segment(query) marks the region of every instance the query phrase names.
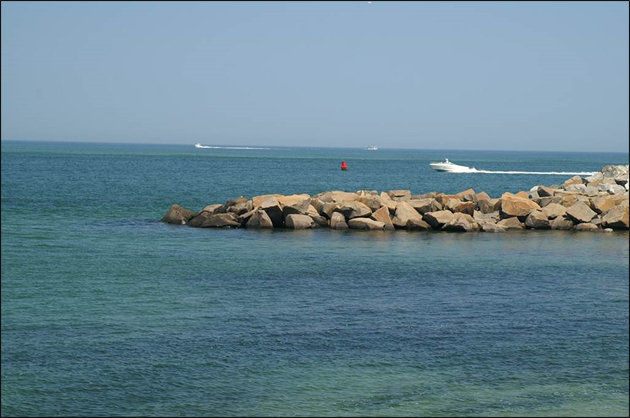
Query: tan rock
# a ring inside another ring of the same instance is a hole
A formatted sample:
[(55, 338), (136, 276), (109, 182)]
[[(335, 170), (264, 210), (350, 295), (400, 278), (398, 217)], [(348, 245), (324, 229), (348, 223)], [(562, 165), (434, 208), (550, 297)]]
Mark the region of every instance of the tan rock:
[(339, 212), (343, 214), (347, 220), (362, 217), (370, 217), (372, 213), (369, 207), (362, 203), (358, 201), (353, 201), (351, 202), (345, 202), (338, 205), (334, 210), (335, 212)]
[(480, 223), (481, 231), (486, 232), (497, 233), (506, 232), (506, 229), (493, 223), (488, 222)]
[(542, 211), (545, 216), (549, 219), (555, 219), (556, 217), (563, 216), (566, 214), (566, 209), (564, 206), (554, 203), (550, 203), (542, 208)]
[(348, 221), (348, 226), (350, 229), (369, 230), (384, 230), (385, 224), (381, 222), (366, 218), (355, 218)]
[(428, 231), (432, 230), (432, 227), (428, 223), (421, 219), (409, 219), (405, 227), (408, 231)]
[(571, 185), (578, 184), (583, 184), (583, 181), (581, 177), (579, 176), (575, 176), (567, 180), (563, 183), (563, 187), (565, 188)]
[(432, 198), (427, 198), (423, 199), (413, 199), (406, 202), (411, 205), (416, 211), (422, 214), (434, 211), (442, 210), (442, 206), (436, 199)]
[(256, 196), (252, 198), (253, 206), (254, 209), (259, 208), (263, 202), (271, 198), (275, 198), (275, 201), (279, 204), (277, 200), (277, 198), (282, 196), (283, 195), (275, 194), (269, 194), (271, 195), (266, 195)]
[(334, 212), (330, 221), (330, 228), (333, 229), (348, 229), (348, 226), (346, 222), (345, 218), (342, 214), (338, 212)]
[(547, 216), (544, 214), (543, 210), (537, 210), (530, 213), (526, 219), (525, 224), (528, 228), (537, 229), (550, 229), (550, 222)]
[(552, 221), (551, 222), (551, 229), (554, 230), (571, 230), (574, 226), (572, 221), (568, 219), (563, 216), (558, 216)]
[(315, 228), (316, 226), (312, 218), (306, 215), (295, 214), (291, 214), (286, 217), (285, 224), (287, 228), (296, 229), (306, 229)]
[(533, 210), (541, 209), (539, 205), (529, 199), (516, 196), (505, 192), (501, 199), (501, 213), (502, 217), (527, 217)]
[(450, 222), (453, 218), (453, 213), (446, 210), (431, 212), (424, 214), (424, 220), (428, 223), (435, 229), (441, 229), (446, 223)]
[(566, 216), (570, 219), (575, 223), (588, 223), (597, 215), (588, 205), (583, 202), (578, 202), (566, 210)]
[(371, 219), (375, 220), (384, 224), (384, 230), (394, 230), (395, 228), (390, 217), (389, 210), (384, 206), (372, 213)]
[(357, 199), (357, 202), (359, 202), (365, 205), (373, 212), (377, 210), (382, 206), (383, 206), (382, 201), (382, 199), (377, 195), (371, 195), (366, 194), (361, 196)]
[(473, 219), (473, 217), (467, 214), (458, 212), (453, 214), (453, 218), (442, 227), (442, 230), (446, 231), (459, 232), (470, 232), (479, 231), (480, 227), (478, 223)]
[(192, 211), (184, 208), (177, 204), (173, 204), (169, 209), (167, 213), (161, 220), (163, 222), (173, 224), (185, 224), (194, 217), (197, 216), (197, 212)]
[(484, 199), (479, 199), (477, 203), (477, 208), (483, 213), (492, 213), (496, 211), (499, 211), (501, 207), (501, 200), (499, 199), (492, 199), (488, 200)]
[(463, 201), (465, 202), (460, 202), (455, 205), (454, 206), (452, 211), (455, 213), (463, 213), (467, 214), (471, 216), (474, 215), (475, 208), (476, 206), (474, 202), (472, 201)]
[(602, 224), (604, 228), (608, 228), (625, 230), (629, 229), (629, 208), (627, 204), (620, 204), (608, 210), (603, 216), (602, 220)]
[(542, 197), (552, 197), (554, 194), (554, 189), (548, 187), (542, 186), (538, 186), (537, 191), (539, 196)]
[(284, 207), (285, 206), (289, 206), (294, 205), (300, 203), (304, 201), (308, 201), (310, 205), (310, 196), (307, 194), (292, 194), (294, 195), (286, 196), (282, 196), (282, 195), (277, 197), (278, 202)]
[(477, 196), (475, 191), (471, 188), (456, 194), (460, 197), (462, 201), (469, 202), (477, 202)]
[(394, 218), (392, 220), (393, 225), (398, 228), (405, 228), (409, 219), (413, 219), (422, 220), (422, 216), (407, 202), (401, 201), (397, 205)]
[(497, 226), (504, 228), (506, 230), (511, 230), (515, 229), (519, 230), (525, 228), (525, 224), (519, 221), (520, 220), (516, 217), (511, 217), (513, 218), (507, 218), (502, 220), (497, 223)]
[(600, 231), (600, 227), (599, 229), (598, 226), (591, 223), (580, 223), (582, 224), (575, 225), (574, 230), (579, 231), (588, 231), (593, 232)]
[(391, 190), (386, 193), (389, 195), (391, 199), (398, 202), (411, 200), (411, 191), (407, 190)]
[(260, 210), (255, 210), (249, 219), (246, 224), (246, 228), (251, 229), (273, 229), (273, 224), (270, 218), (264, 210), (258, 209)]

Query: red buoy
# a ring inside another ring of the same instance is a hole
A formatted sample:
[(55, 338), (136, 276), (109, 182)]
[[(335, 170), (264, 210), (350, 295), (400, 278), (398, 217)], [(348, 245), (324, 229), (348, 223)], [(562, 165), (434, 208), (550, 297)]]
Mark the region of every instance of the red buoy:
[(342, 161), (341, 164), (341, 170), (345, 171), (349, 168), (348, 167), (345, 161)]

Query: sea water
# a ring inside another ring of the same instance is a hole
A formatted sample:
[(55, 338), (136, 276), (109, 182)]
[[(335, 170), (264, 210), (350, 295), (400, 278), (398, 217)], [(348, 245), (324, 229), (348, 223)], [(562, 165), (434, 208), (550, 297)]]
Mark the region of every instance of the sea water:
[[(174, 202), (194, 210), (235, 197), (274, 193), (316, 193), (326, 190), (372, 190), (411, 189), (414, 194), (435, 191), (454, 193), (471, 187), (497, 197), (504, 192), (560, 183), (570, 176), (536, 175), (450, 174), (433, 172), (428, 163), (445, 159), (482, 170), (551, 172), (596, 171), (606, 164), (628, 164), (628, 154), (612, 154), (278, 148), (264, 150), (196, 149), (191, 145), (137, 145), (6, 142), (2, 142), (1, 270), (2, 274), (2, 416), (34, 415), (315, 416), (577, 416), (628, 416), (628, 233), (584, 233), (544, 231), (499, 234), (336, 231), (262, 231), (201, 229), (158, 222)], [(350, 165), (347, 173), (338, 169), (342, 159)]]

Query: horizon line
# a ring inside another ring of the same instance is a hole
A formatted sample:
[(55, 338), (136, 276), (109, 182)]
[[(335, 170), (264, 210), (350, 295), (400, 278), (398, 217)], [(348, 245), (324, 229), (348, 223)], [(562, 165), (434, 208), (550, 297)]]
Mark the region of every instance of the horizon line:
[[(547, 152), (584, 153), (598, 153), (629, 154), (630, 150), (620, 151), (609, 151), (601, 150), (595, 151), (573, 150), (569, 151), (565, 150), (550, 150), (528, 149), (473, 149), (455, 148), (451, 149), (439, 148), (419, 148), (397, 147), (382, 147), (378, 146), (379, 150), (416, 150), (439, 151), (473, 151), (496, 152)], [(183, 143), (170, 143), (166, 142), (162, 143), (138, 142), (102, 141), (55, 140), (29, 139), (4, 139), (0, 138), (0, 142), (35, 142), (58, 143), (95, 144), (138, 145), (157, 146), (170, 145), (174, 145), (184, 146), (189, 144)], [(227, 147), (258, 147), (281, 148), (302, 148), (307, 149), (311, 148), (320, 149), (345, 149), (364, 150), (368, 147), (358, 147), (348, 146), (344, 147), (334, 146), (311, 146), (289, 145), (246, 144), (215, 144), (211, 143), (210, 146)], [(194, 142), (189, 145), (194, 147)]]

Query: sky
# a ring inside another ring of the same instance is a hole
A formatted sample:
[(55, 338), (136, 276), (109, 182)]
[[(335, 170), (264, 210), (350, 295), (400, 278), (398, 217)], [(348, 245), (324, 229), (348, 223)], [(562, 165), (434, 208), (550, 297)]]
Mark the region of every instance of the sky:
[(629, 2), (220, 2), (1, 2), (1, 140), (79, 141), (178, 144), (355, 147), (378, 146), (382, 148), (628, 152), (629, 126)]

